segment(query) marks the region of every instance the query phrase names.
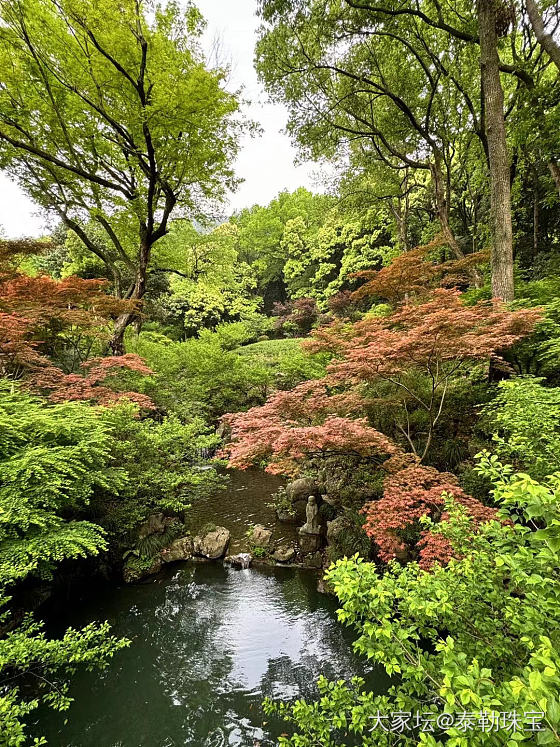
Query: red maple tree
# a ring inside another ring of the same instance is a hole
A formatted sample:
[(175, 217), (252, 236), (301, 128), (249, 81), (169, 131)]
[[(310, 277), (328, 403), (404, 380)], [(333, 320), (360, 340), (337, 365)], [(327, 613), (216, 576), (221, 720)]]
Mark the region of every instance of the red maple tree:
[[(450, 387), (470, 362), (487, 361), (498, 351), (509, 347), (530, 333), (541, 314), (536, 309), (510, 311), (498, 302), (480, 302), (472, 306), (463, 305), (459, 291), (450, 289), (436, 289), (430, 299), (421, 303), (404, 303), (390, 316), (366, 318), (354, 324), (337, 321), (316, 331), (313, 339), (303, 344), (310, 352), (327, 351), (334, 355), (324, 379), (301, 384), (290, 392), (280, 392), (272, 396), (264, 406), (225, 417), (232, 428), (232, 441), (228, 446), (231, 466), (243, 466), (269, 459), (275, 470), (293, 456), (300, 462), (305, 453), (332, 450), (350, 453), (364, 453), (365, 444), (371, 451), (384, 440), (386, 452), (389, 440), (363, 420), (369, 403), (389, 408), (394, 415), (396, 429), (409, 449), (422, 460), (427, 454)], [(414, 432), (410, 416), (411, 409), (420, 410), (425, 422), (424, 433)], [(376, 393), (375, 385), (384, 384), (383, 397)], [(324, 436), (324, 446), (318, 446)]]
[(109, 339), (111, 329), (110, 322), (131, 306), (130, 302), (112, 297), (106, 293), (106, 281), (71, 277), (58, 281), (46, 275), (31, 277), (20, 272), (17, 267), (22, 257), (42, 250), (45, 245), (41, 242), (24, 240), (0, 242), (0, 375), (24, 380), (28, 386), (48, 396), (53, 401), (77, 399), (91, 400), (103, 404), (109, 404), (124, 396), (136, 402), (142, 407), (153, 407), (148, 397), (134, 392), (120, 392), (107, 385), (118, 371), (128, 370), (147, 375), (152, 373), (138, 356), (128, 355), (106, 358), (97, 355)]
[(435, 468), (422, 466), (414, 460), (409, 460), (409, 464), (401, 469), (403, 459), (386, 461), (384, 467), (389, 473), (384, 482), (384, 493), (381, 499), (365, 504), (362, 510), (366, 517), (364, 528), (367, 534), (375, 541), (379, 558), (385, 562), (395, 559), (405, 560), (417, 558), (421, 567), (428, 570), (435, 562), (445, 565), (453, 556), (453, 549), (446, 538), (429, 530), (422, 530), (419, 523), (420, 517), (427, 516), (436, 521), (446, 520), (447, 515), (444, 510), (445, 494), (450, 494), (458, 504), (464, 507), (476, 525), (497, 518), (497, 511), (483, 504), (466, 493), (459, 487), (457, 479), (452, 473), (440, 473)]
[(367, 281), (351, 295), (356, 302), (369, 297), (376, 297), (394, 304), (413, 298), (425, 298), (438, 286), (453, 287), (468, 284), (475, 274), (479, 274), (479, 268), (488, 262), (488, 252), (482, 251), (467, 255), (459, 260), (455, 259), (443, 262), (434, 260), (434, 255), (448, 244), (443, 236), (437, 235), (431, 242), (402, 253), (393, 259), (390, 264), (377, 271), (361, 271), (351, 276)]
[[(497, 351), (506, 349), (530, 333), (541, 314), (537, 309), (509, 311), (501, 303), (483, 301), (471, 306), (465, 306), (457, 289), (435, 289), (430, 300), (419, 303), (403, 303), (390, 315), (383, 317), (370, 317), (350, 325), (340, 321), (320, 328), (304, 346), (310, 352), (329, 351), (334, 357), (328, 368), (327, 380), (332, 387), (356, 388), (360, 393), (367, 389), (372, 393), (376, 384), (383, 383), (386, 404), (394, 413), (395, 425), (412, 451), (423, 459), (429, 450), (435, 428), (441, 417), (449, 388), (469, 363), (498, 358)], [(426, 422), (425, 433), (414, 433), (410, 416), (411, 409), (420, 410)]]
[(271, 396), (263, 406), (252, 408), (248, 411), (226, 415), (223, 419), (231, 428), (231, 441), (223, 448), (229, 459), (229, 466), (243, 469), (255, 464), (267, 463), (266, 470), (272, 473), (293, 475), (297, 473), (299, 464), (312, 454), (354, 454), (364, 457), (395, 454), (399, 449), (390, 439), (369, 425), (365, 417), (355, 417), (364, 407), (364, 400), (355, 392), (332, 392), (327, 382), (313, 380), (302, 383), (290, 391), (281, 391)]

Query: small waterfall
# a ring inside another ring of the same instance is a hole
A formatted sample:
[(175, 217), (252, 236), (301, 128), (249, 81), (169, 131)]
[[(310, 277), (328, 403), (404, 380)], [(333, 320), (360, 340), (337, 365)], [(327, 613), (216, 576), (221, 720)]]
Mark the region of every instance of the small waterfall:
[(250, 553), (240, 553), (226, 558), (226, 561), (242, 569), (248, 569), (252, 561), (252, 557)]

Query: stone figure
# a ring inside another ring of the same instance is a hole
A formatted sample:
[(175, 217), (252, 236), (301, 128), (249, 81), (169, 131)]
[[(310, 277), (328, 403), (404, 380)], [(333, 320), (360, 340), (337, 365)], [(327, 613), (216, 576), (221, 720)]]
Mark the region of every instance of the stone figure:
[(315, 496), (310, 495), (308, 499), (306, 507), (306, 523), (300, 528), (300, 534), (320, 534), (320, 526), (318, 518), (319, 510)]

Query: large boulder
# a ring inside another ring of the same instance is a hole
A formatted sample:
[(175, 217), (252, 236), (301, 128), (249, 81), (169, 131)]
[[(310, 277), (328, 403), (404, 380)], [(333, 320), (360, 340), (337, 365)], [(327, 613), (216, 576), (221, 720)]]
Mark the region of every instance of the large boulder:
[(276, 513), (278, 521), (283, 523), (292, 524), (298, 524), (300, 521), (295, 511), (290, 511), (284, 508), (276, 508)]
[(173, 541), (170, 546), (163, 549), (161, 555), (163, 562), (167, 563), (190, 559), (193, 554), (193, 538), (188, 534), (187, 536), (181, 537)]
[(195, 554), (210, 559), (217, 559), (221, 558), (225, 555), (230, 539), (230, 531), (223, 527), (216, 527), (203, 535), (194, 537), (193, 548)]
[(295, 549), (291, 545), (287, 544), (282, 544), (275, 549), (271, 555), (271, 558), (277, 562), (282, 563), (287, 563), (294, 559), (295, 555)]
[(336, 544), (337, 540), (341, 533), (348, 529), (348, 521), (345, 516), (340, 516), (327, 523), (327, 544)]
[(292, 481), (285, 486), (286, 495), (292, 503), (303, 501), (307, 502), (308, 497), (311, 495), (317, 496), (321, 492), (318, 484), (313, 478), (303, 477)]
[(272, 536), (272, 530), (268, 529), (264, 526), (260, 524), (258, 524), (253, 527), (251, 534), (249, 536), (249, 540), (252, 545), (257, 547), (268, 548), (270, 544)]
[(327, 528), (326, 537), (329, 548), (329, 555), (332, 561), (344, 557), (350, 557), (357, 552), (361, 557), (369, 558), (371, 550), (371, 541), (363, 528), (363, 520), (360, 514), (347, 513), (338, 516), (331, 521), (327, 522)]
[(149, 559), (139, 558), (135, 556), (131, 556), (127, 560), (123, 569), (123, 580), (127, 583), (136, 583), (149, 576), (158, 573), (162, 567), (162, 559), (158, 556)]
[(166, 528), (166, 523), (164, 513), (156, 513), (151, 515), (143, 522), (139, 526), (137, 530), (138, 539), (143, 539), (154, 534), (163, 533)]
[(237, 553), (239, 554), (227, 556), (225, 559), (225, 562), (242, 569), (246, 569), (249, 568), (252, 561), (252, 557), (250, 553)]

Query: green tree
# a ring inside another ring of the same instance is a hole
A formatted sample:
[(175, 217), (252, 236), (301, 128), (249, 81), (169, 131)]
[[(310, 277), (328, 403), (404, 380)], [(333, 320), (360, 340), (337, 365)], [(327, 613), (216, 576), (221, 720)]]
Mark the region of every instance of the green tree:
[(255, 293), (256, 283), (255, 271), (245, 262), (240, 260), (238, 243), (239, 229), (235, 224), (225, 223), (208, 232), (197, 231), (189, 221), (178, 221), (171, 224), (169, 235), (155, 248), (153, 273), (167, 273), (169, 280), (169, 292), (158, 297), (154, 304), (154, 311), (165, 321), (178, 322), (183, 334), (191, 336), (204, 327), (211, 328), (222, 322), (228, 322), (254, 316), (262, 301)]
[[(89, 250), (107, 265), (116, 286), (125, 297), (140, 301), (145, 293), (153, 245), (166, 234), (171, 213), (200, 217), (235, 184), (231, 168), (240, 128), (237, 97), (224, 90), (225, 69), (208, 69), (198, 43), (204, 25), (197, 9), (190, 3), (184, 13), (175, 3), (157, 7), (153, 14), (146, 3), (127, 0), (117, 5), (106, 0), (93, 4), (81, 0), (2, 0), (0, 7), (0, 164), (39, 204), (55, 214), (74, 232)], [(117, 318), (112, 343), (114, 353), (123, 353), (123, 332), (135, 317), (133, 310)], [(102, 241), (87, 231), (91, 226), (101, 227), (106, 240)], [(124, 274), (131, 278), (127, 287), (122, 287)]]
[[(257, 70), (272, 96), (287, 103), (290, 113), (288, 129), (306, 157), (336, 159), (342, 169), (357, 170), (376, 160), (398, 173), (407, 169), (429, 175), (433, 205), (442, 234), (456, 258), (469, 246), (459, 239), (451, 218), (452, 206), (461, 211), (464, 188), (473, 184), (465, 170), (476, 150), (477, 169), (486, 172), (480, 182), (489, 181), (490, 212), (485, 212), (492, 239), (493, 294), (510, 302), (513, 297), (513, 248), (510, 187), (511, 169), (515, 166), (507, 140), (505, 115), (523, 109), (535, 128), (549, 104), (535, 87), (535, 80), (545, 68), (525, 13), (514, 14), (510, 3), (492, 0), (446, 4), (425, 0), (411, 4), (390, 0), (386, 2), (350, 0), (339, 2), (262, 0), (260, 6), (263, 22), (257, 47)], [(401, 185), (386, 196), (397, 197), (396, 219), (402, 223), (403, 203), (409, 187)], [(531, 109), (524, 105), (518, 92), (533, 91)], [(559, 172), (550, 154), (549, 167), (553, 176)], [(462, 185), (455, 182), (456, 175), (461, 175)]]
[(301, 220), (307, 233), (311, 234), (323, 223), (326, 214), (335, 203), (335, 198), (327, 195), (315, 195), (302, 187), (291, 193), (286, 191), (282, 192), (266, 206), (256, 205), (239, 213), (231, 219), (239, 228), (239, 258), (250, 264), (257, 277), (257, 290), (263, 297), (265, 311), (270, 311), (274, 302), (286, 300), (283, 271), (286, 260), (282, 240), (287, 223), (292, 220)]

